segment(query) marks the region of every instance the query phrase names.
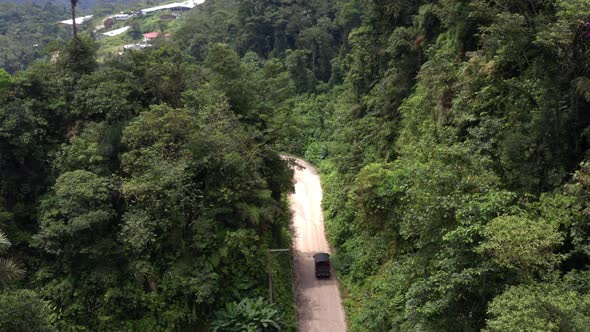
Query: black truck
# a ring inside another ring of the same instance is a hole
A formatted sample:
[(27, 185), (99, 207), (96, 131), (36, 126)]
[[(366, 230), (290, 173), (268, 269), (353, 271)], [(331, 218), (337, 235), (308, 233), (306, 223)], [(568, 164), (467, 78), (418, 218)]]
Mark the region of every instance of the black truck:
[(315, 266), (315, 272), (316, 278), (330, 278), (330, 263), (329, 254), (327, 253), (317, 253), (312, 257), (314, 258)]

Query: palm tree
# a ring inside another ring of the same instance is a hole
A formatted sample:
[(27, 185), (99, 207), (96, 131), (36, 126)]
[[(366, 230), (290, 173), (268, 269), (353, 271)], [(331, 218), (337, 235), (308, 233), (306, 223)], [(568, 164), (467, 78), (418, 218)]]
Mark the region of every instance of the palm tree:
[[(0, 258), (0, 287), (6, 287), (10, 283), (16, 281), (24, 275), (24, 269), (17, 263), (7, 258)], [(4, 254), (10, 246), (11, 244), (5, 234), (0, 230), (0, 254)]]
[(75, 10), (78, 0), (71, 0), (71, 8), (72, 18), (73, 36), (75, 41), (77, 38), (77, 29), (75, 20), (76, 16)]

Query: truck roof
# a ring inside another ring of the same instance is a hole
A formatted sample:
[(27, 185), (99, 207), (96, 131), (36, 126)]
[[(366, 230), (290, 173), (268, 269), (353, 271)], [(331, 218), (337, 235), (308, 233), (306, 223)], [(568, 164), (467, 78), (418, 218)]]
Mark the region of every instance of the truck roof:
[(314, 257), (315, 263), (324, 262), (329, 262), (329, 256), (331, 256), (327, 253), (317, 253), (312, 257)]

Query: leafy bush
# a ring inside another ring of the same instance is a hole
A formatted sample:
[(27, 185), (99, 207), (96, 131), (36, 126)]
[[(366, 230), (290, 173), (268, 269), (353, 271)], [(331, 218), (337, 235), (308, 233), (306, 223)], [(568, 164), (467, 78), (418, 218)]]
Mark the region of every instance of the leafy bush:
[(56, 330), (50, 325), (51, 315), (51, 309), (47, 302), (43, 301), (35, 292), (28, 290), (18, 290), (0, 294), (0, 331), (25, 332), (50, 332)]
[(246, 298), (238, 303), (234, 302), (228, 303), (224, 309), (216, 313), (217, 319), (213, 322), (214, 332), (244, 332), (281, 331), (283, 327), (279, 311), (271, 305), (267, 304), (263, 298), (259, 297), (258, 299)]
[(488, 311), (490, 317), (487, 322), (486, 332), (500, 331), (586, 331), (590, 325), (590, 297), (564, 288), (560, 283), (538, 283), (538, 284), (515, 286), (510, 288), (491, 302)]

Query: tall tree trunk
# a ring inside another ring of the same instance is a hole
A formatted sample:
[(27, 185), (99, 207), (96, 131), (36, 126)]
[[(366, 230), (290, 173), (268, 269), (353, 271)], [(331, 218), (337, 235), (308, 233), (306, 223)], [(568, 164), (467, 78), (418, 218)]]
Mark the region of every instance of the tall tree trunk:
[(75, 18), (76, 20), (76, 15), (75, 10), (77, 2), (77, 0), (71, 0), (71, 10), (72, 18), (73, 36), (74, 40), (78, 39), (77, 38), (77, 28)]

